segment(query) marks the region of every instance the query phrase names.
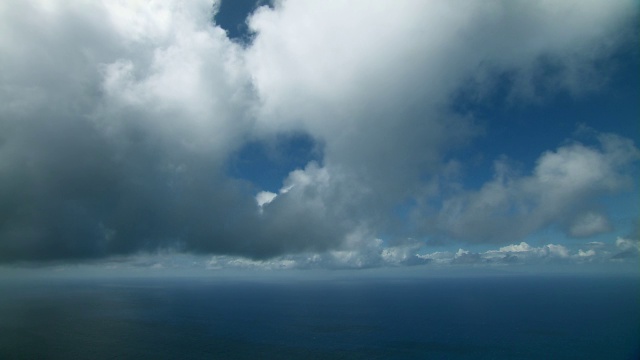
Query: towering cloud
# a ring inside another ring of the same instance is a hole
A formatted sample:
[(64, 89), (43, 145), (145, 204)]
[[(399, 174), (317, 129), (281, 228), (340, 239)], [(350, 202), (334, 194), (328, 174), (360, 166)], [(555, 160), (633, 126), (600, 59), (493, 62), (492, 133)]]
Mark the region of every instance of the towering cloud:
[[(629, 43), (637, 10), (633, 1), (594, 2), (406, 1), (278, 1), (271, 7), (261, 7), (247, 19), (254, 36), (250, 45), (235, 44), (212, 20), (218, 5), (207, 1), (25, 1), (0, 3), (0, 159), (0, 261), (95, 257), (161, 247), (262, 258), (291, 253), (372, 248), (381, 232), (397, 238), (391, 215), (400, 207), (408, 207), (407, 226), (418, 236), (435, 236), (477, 242), (508, 242), (557, 223), (572, 236), (583, 237), (610, 230), (609, 219), (596, 202), (600, 195), (624, 190), (639, 152), (628, 138), (601, 133), (597, 147), (574, 143), (543, 153), (531, 175), (507, 176), (498, 162), (496, 177), (479, 190), (443, 190), (442, 176), (466, 162), (458, 154), (486, 130), (471, 115), (454, 112), (453, 98), (462, 91), (477, 102), (492, 94), (501, 75), (511, 79), (506, 96), (514, 102), (538, 101), (559, 92), (575, 94), (596, 89), (607, 77), (601, 74), (612, 51)], [(290, 172), (278, 194), (264, 191), (256, 179), (235, 178), (228, 173), (228, 161), (250, 141), (276, 139), (280, 134), (304, 133), (322, 148), (320, 159)], [(504, 224), (515, 220), (520, 224), (505, 233)]]

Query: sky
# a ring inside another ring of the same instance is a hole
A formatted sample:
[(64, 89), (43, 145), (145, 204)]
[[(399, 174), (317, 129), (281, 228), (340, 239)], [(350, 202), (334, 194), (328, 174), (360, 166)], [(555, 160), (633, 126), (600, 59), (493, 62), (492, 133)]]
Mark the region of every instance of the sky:
[(282, 269), (443, 268), (464, 266), (590, 269), (636, 269), (640, 259), (639, 121), (640, 115), (639, 8), (636, 1), (320, 1), (179, 1), (115, 1), (11, 0), (0, 3), (0, 262), (4, 267), (90, 264), (100, 269)]

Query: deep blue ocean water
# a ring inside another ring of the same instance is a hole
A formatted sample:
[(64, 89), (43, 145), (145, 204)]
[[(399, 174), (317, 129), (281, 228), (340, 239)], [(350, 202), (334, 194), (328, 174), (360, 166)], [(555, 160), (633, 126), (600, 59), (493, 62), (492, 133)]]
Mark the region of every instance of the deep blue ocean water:
[(640, 284), (637, 277), (514, 276), (500, 277), (405, 279), (357, 279), (308, 280), (296, 279), (270, 281), (194, 278), (114, 278), (1, 280), (0, 285), (0, 359), (378, 359), (638, 359), (640, 337)]

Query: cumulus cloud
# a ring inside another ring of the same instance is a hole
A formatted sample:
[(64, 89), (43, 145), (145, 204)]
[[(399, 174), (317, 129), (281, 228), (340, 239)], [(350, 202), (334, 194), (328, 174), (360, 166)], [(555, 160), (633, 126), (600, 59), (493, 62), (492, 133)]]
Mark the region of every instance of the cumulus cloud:
[(126, 252), (178, 241), (204, 248), (217, 245), (202, 245), (203, 239), (192, 242), (188, 238), (221, 237), (227, 221), (221, 218), (224, 213), (245, 216), (242, 184), (226, 178), (218, 169), (226, 153), (239, 146), (238, 138), (248, 120), (245, 101), (250, 97), (246, 76), (237, 72), (239, 47), (226, 39), (224, 32), (208, 23), (212, 4), (205, 2), (159, 2), (132, 4), (125, 2), (50, 2), (28, 1), (2, 6), (2, 22), (10, 31), (2, 31), (2, 52), (12, 55), (2, 58), (3, 96), (2, 118), (3, 138), (0, 159), (2, 210), (0, 256), (4, 259), (102, 256), (109, 253)]
[(486, 183), (477, 191), (464, 191), (445, 200), (438, 214), (434, 227), (450, 236), (468, 241), (489, 242), (501, 242), (522, 238), (544, 227), (555, 225), (565, 230), (568, 235), (575, 237), (586, 237), (609, 230), (610, 226), (604, 214), (597, 212), (597, 200), (605, 194), (619, 191), (632, 185), (632, 178), (628, 168), (640, 157), (640, 153), (631, 140), (610, 134), (603, 134), (598, 137), (599, 146), (587, 146), (578, 142), (562, 146), (555, 151), (548, 151), (539, 157), (531, 174), (525, 175), (514, 175), (503, 161), (496, 162), (494, 179)]
[[(597, 76), (586, 76), (598, 56), (607, 56), (606, 48), (593, 52), (604, 35), (615, 43), (620, 37), (617, 27), (627, 21), (624, 14), (629, 3), (621, 2), (614, 5), (566, 3), (556, 6), (549, 3), (533, 2), (509, 7), (493, 2), (465, 2), (454, 5), (440, 2), (406, 3), (312, 2), (300, 3), (282, 1), (273, 8), (261, 8), (249, 21), (257, 36), (248, 50), (247, 59), (261, 102), (257, 128), (266, 133), (285, 128), (301, 129), (324, 144), (323, 170), (328, 180), (315, 190), (316, 200), (337, 211), (343, 211), (360, 225), (381, 229), (389, 225), (389, 209), (430, 190), (428, 180), (445, 172), (452, 152), (478, 135), (479, 130), (472, 120), (447, 110), (452, 94), (471, 83), (484, 90), (492, 86), (484, 81), (484, 73), (505, 72), (517, 74), (512, 89), (514, 98), (529, 98), (555, 91), (578, 92)], [(422, 214), (428, 236), (442, 232), (447, 236), (472, 241), (511, 241), (557, 221), (552, 217), (561, 215), (561, 226), (573, 236), (587, 237), (611, 229), (605, 215), (595, 208), (579, 213), (601, 190), (617, 191), (627, 175), (626, 166), (637, 159), (637, 151), (628, 139), (603, 136), (603, 150), (577, 146), (543, 154), (538, 167), (540, 184), (534, 179), (520, 189), (501, 190), (499, 182), (487, 184), (476, 201), (470, 193), (444, 201), (444, 206)], [(544, 201), (549, 209), (531, 209), (539, 217), (508, 230), (512, 221), (508, 203), (518, 202), (519, 190), (537, 194), (520, 206), (538, 208), (532, 201)], [(484, 201), (495, 202), (492, 211), (465, 208)], [(545, 61), (540, 59), (551, 59), (559, 68), (546, 78)], [(541, 79), (549, 83), (544, 89), (533, 89)], [(598, 176), (607, 177), (608, 184), (599, 184)], [(404, 41), (420, 33), (420, 41)], [(562, 178), (564, 170), (572, 172)]]
[[(251, 267), (282, 256), (304, 254), (328, 266), (361, 267), (434, 261), (438, 256), (416, 256), (418, 243), (391, 245), (379, 239), (379, 233), (397, 230), (390, 213), (412, 199), (418, 206), (417, 235), (434, 234), (471, 241), (512, 241), (545, 226), (557, 224), (572, 236), (584, 237), (610, 230), (608, 218), (593, 202), (601, 194), (622, 190), (630, 177), (624, 169), (639, 157), (632, 141), (613, 135), (601, 135), (598, 147), (572, 143), (541, 156), (532, 175), (517, 177), (499, 173), (477, 192), (460, 189), (447, 197), (437, 180), (456, 165), (455, 154), (483, 132), (472, 116), (457, 114), (451, 108), (452, 97), (461, 91), (479, 99), (492, 91), (494, 77), (511, 73), (510, 97), (520, 102), (558, 91), (576, 93), (601, 81), (595, 64), (606, 58), (614, 47), (625, 41), (625, 30), (635, 13), (633, 2), (498, 2), (277, 1), (273, 7), (261, 7), (247, 20), (254, 37), (250, 44), (236, 44), (212, 20), (218, 5), (210, 1), (3, 1), (0, 10), (0, 71), (0, 261), (98, 257), (171, 247), (185, 251), (215, 253)], [(277, 195), (246, 179), (230, 177), (226, 164), (248, 141), (268, 139), (292, 132), (304, 133), (324, 148), (319, 159), (289, 173)], [(421, 199), (435, 194), (442, 206), (424, 208)], [(460, 253), (459, 259), (476, 257), (472, 254)], [(563, 253), (558, 247), (547, 253)]]
[(2, 7), (3, 24), (12, 31), (2, 31), (2, 52), (12, 56), (2, 58), (2, 147), (0, 158), (2, 219), (0, 226), (0, 256), (3, 260), (96, 257), (178, 244), (185, 250), (245, 254), (261, 258), (290, 250), (323, 248), (328, 243), (337, 241), (330, 230), (314, 236), (312, 231), (326, 226), (316, 213), (301, 211), (294, 220), (288, 213), (259, 217), (249, 182), (228, 177), (223, 171), (228, 155), (240, 147), (251, 130), (255, 98), (239, 45), (228, 40), (224, 32), (210, 23), (211, 2), (164, 1), (132, 4), (128, 2), (83, 3), (26, 1)]

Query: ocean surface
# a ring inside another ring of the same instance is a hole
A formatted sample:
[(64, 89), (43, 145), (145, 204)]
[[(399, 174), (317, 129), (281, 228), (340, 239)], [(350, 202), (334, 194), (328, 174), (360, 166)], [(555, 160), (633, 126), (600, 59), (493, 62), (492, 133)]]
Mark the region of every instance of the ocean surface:
[(172, 278), (0, 279), (0, 359), (582, 359), (638, 359), (640, 335), (640, 284), (637, 277), (573, 276), (489, 276), (473, 278), (385, 279), (366, 278), (249, 280), (194, 278)]

